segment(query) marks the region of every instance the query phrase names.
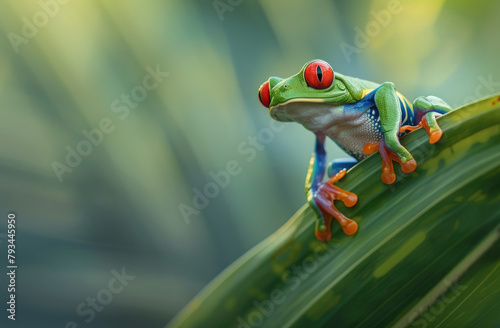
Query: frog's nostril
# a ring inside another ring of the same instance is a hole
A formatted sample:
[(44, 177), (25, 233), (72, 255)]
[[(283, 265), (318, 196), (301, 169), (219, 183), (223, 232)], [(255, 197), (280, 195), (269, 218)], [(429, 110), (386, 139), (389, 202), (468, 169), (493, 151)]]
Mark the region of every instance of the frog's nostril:
[(259, 99), (263, 106), (265, 107), (269, 107), (270, 101), (270, 97), (269, 82), (267, 81), (261, 85), (258, 92)]

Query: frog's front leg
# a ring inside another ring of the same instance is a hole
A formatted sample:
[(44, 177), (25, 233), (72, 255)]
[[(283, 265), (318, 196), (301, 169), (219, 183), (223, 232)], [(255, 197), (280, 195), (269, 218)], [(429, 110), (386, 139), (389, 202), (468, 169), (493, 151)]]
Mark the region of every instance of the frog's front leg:
[(334, 185), (334, 183), (342, 178), (345, 174), (345, 169), (338, 173), (325, 183), (322, 183), (326, 168), (326, 152), (324, 148), (325, 136), (317, 132), (316, 137), (316, 146), (309, 165), (309, 169), (306, 179), (305, 190), (308, 203), (315, 213), (317, 218), (316, 220), (315, 233), (316, 237), (322, 241), (327, 241), (331, 239), (331, 226), (332, 217), (338, 221), (345, 233), (349, 235), (354, 234), (357, 230), (357, 224), (354, 220), (349, 219), (337, 210), (333, 202), (340, 199), (346, 206), (350, 207), (355, 205), (357, 201), (357, 195), (346, 191)]
[(387, 184), (391, 184), (396, 180), (396, 176), (394, 172), (392, 161), (396, 161), (400, 163), (403, 172), (408, 173), (412, 172), (416, 169), (417, 163), (407, 149), (402, 146), (399, 139), (399, 133), (402, 115), (399, 100), (393, 83), (385, 82), (380, 86), (376, 92), (374, 99), (379, 112), (382, 131), (383, 135), (379, 144), (372, 143), (365, 146), (364, 151), (366, 154), (370, 154), (378, 150), (382, 158), (382, 181)]

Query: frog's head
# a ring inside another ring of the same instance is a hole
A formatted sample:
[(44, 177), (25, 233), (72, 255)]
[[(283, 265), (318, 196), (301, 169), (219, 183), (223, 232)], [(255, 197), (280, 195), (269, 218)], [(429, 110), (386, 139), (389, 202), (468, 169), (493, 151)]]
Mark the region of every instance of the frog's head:
[(336, 76), (333, 70), (329, 64), (322, 60), (314, 60), (305, 64), (297, 74), (285, 79), (272, 77), (260, 86), (258, 93), (259, 99), (262, 104), (270, 110), (270, 115), (275, 119), (279, 121), (293, 121), (292, 117), (296, 115), (288, 115), (292, 110), (295, 111), (299, 108), (305, 109), (313, 107), (318, 110), (322, 110), (327, 108), (326, 104), (335, 105), (340, 105), (355, 102), (346, 82), (341, 75)]

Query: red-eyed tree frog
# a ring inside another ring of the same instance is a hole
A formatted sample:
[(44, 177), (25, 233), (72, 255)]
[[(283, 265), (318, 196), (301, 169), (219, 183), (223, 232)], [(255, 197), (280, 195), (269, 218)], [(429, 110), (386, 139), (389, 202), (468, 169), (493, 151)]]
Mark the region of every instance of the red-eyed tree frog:
[[(314, 60), (305, 64), (298, 73), (286, 79), (273, 77), (261, 85), (258, 92), (260, 102), (269, 109), (272, 119), (285, 122), (296, 121), (316, 135), (315, 150), (311, 159), (305, 185), (307, 201), (317, 216), (315, 234), (318, 239), (324, 241), (331, 239), (330, 225), (333, 217), (338, 221), (344, 232), (349, 235), (354, 234), (358, 228), (357, 223), (346, 217), (335, 208), (334, 200), (340, 200), (349, 208), (357, 203), (357, 195), (335, 186), (334, 182), (340, 180), (350, 168), (370, 154), (378, 151), (382, 158), (382, 181), (387, 184), (392, 184), (396, 179), (392, 161), (400, 163), (403, 172), (410, 173), (416, 169), (417, 163), (411, 154), (400, 144), (400, 138), (406, 133), (420, 127), (424, 127), (428, 134), (430, 143), (435, 143), (442, 137), (442, 131), (435, 118), (452, 110), (446, 102), (434, 96), (418, 97), (412, 104), (396, 90), (394, 84), (390, 82), (379, 84), (335, 73), (330, 65), (322, 60)], [(334, 160), (327, 169), (324, 144), (327, 136), (353, 158)], [(322, 183), (326, 170), (330, 179)]]

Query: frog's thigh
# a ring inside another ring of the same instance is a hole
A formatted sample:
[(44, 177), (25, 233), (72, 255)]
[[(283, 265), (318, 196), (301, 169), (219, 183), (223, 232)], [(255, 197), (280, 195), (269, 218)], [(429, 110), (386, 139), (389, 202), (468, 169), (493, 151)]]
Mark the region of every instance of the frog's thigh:
[(437, 97), (433, 96), (422, 96), (417, 98), (416, 98), (413, 104), (414, 110), (417, 111), (421, 111), (425, 112), (429, 111), (436, 110), (447, 112), (451, 111), (452, 109), (445, 101)]
[(357, 159), (351, 158), (342, 158), (340, 159), (336, 159), (332, 161), (329, 165), (328, 170), (328, 177), (332, 177), (339, 172), (344, 169), (348, 170), (358, 163)]

